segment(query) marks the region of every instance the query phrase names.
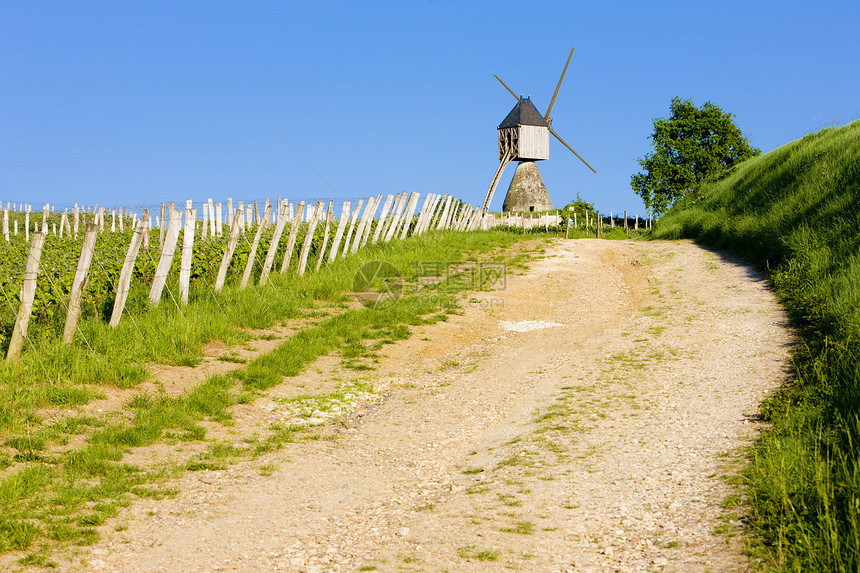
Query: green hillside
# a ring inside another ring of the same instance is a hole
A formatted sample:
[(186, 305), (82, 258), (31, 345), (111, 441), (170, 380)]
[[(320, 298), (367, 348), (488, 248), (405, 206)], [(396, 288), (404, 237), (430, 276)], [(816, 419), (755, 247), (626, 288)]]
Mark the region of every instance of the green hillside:
[(743, 163), (706, 186), (697, 196), (685, 198), (655, 225), (655, 239), (688, 238), (741, 254), (758, 267), (769, 270), (773, 286), (789, 312), (801, 339), (793, 353), (797, 377), (762, 407), (762, 415), (774, 425), (754, 451), (746, 475), (753, 547), (776, 569), (790, 571), (860, 571), (860, 120), (846, 126), (822, 130)]

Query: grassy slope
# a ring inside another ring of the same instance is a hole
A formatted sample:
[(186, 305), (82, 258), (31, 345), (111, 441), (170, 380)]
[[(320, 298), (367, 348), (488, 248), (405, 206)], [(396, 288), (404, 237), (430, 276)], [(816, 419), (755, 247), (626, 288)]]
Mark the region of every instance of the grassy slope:
[(762, 414), (774, 424), (753, 454), (748, 476), (753, 534), (778, 569), (794, 571), (860, 571), (860, 121), (846, 126), (822, 130), (747, 162), (705, 188), (700, 195), (674, 207), (656, 226), (655, 238), (689, 238), (740, 253), (756, 265), (770, 270), (774, 287), (788, 309), (802, 339), (793, 354), (798, 377), (762, 407)]

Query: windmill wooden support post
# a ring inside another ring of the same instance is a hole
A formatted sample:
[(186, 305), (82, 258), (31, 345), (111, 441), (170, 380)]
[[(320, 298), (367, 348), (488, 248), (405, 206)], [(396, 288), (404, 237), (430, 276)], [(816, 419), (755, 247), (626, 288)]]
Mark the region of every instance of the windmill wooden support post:
[(500, 163), (494, 175), (481, 208), (482, 212), (487, 212), (489, 208), (497, 186), (505, 168), (511, 161), (513, 157), (513, 149), (507, 148), (500, 159)]
[(36, 281), (39, 269), (40, 259), (45, 240), (45, 233), (34, 233), (26, 265), (20, 303), (6, 356), (7, 363), (17, 363), (26, 337), (36, 290)]
[(147, 223), (143, 218), (138, 223), (131, 240), (124, 262), (117, 285), (117, 293), (115, 299), (109, 324), (110, 326), (115, 328), (119, 324), (130, 289), (131, 278), (140, 247), (143, 241), (144, 232), (148, 234)]

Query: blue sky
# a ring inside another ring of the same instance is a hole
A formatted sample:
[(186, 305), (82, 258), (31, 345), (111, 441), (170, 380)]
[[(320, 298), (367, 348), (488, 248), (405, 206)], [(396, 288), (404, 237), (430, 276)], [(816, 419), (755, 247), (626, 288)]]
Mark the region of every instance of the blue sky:
[[(579, 194), (604, 212), (645, 212), (628, 181), (648, 151), (653, 118), (666, 116), (672, 97), (691, 98), (698, 106), (709, 100), (736, 116), (736, 123), (755, 146), (766, 152), (819, 128), (860, 119), (860, 2), (651, 2), (329, 1), (307, 2), (80, 1), (0, 0), (0, 200), (35, 204), (155, 205), (164, 201), (287, 198), (299, 200), (355, 198), (404, 191), (447, 193), (480, 205), (497, 165), (496, 128), (516, 102), (493, 77), (494, 73), (545, 111), (570, 49), (577, 47), (552, 114), (554, 128), (599, 172), (595, 175), (553, 139), (550, 160), (538, 163), (555, 206), (562, 206)], [(490, 208), (498, 211), (514, 169), (509, 165)]]

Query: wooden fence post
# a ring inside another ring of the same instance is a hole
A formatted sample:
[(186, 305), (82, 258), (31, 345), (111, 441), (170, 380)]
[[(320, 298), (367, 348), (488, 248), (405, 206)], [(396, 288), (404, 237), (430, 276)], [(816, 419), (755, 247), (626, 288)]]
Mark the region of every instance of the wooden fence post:
[(375, 212), (381, 202), (382, 198), (382, 194), (379, 194), (375, 199), (374, 204), (374, 208), (372, 213), (366, 224), (359, 246), (360, 248), (364, 248), (370, 236), (371, 230), (373, 226)]
[(392, 239), (400, 222), (401, 217), (403, 213), (406, 202), (406, 193), (404, 192), (400, 194), (400, 200), (397, 205), (394, 216), (385, 233), (383, 239), (386, 244)]
[(360, 219), (359, 225), (358, 225), (350, 252), (352, 253), (356, 253), (359, 247), (365, 228), (368, 223), (368, 219), (373, 211), (374, 213), (376, 208), (375, 198), (371, 195), (368, 199), (365, 209)]
[(216, 212), (213, 200), (212, 198), (208, 198), (207, 200), (210, 225), (209, 228), (209, 236), (214, 238), (217, 234), (216, 229), (216, 221), (215, 223)]
[[(252, 243), (251, 248), (242, 279), (240, 289), (245, 289), (251, 277), (254, 262), (261, 237), (271, 218), (271, 205), (268, 199), (265, 205), (265, 211), (262, 219), (258, 223), (256, 232)], [(256, 210), (256, 200), (254, 203)], [(259, 217), (259, 213), (256, 215)]]
[(165, 235), (167, 228), (167, 223), (166, 216), (167, 218), (166, 204), (161, 202), (160, 209), (160, 214), (159, 237), (159, 248), (162, 249), (163, 248)]
[(304, 274), (311, 244), (312, 244), (314, 232), (319, 220), (319, 216), (322, 211), (324, 206), (324, 202), (320, 201), (315, 209), (314, 209), (303, 244), (298, 266), (298, 275), (300, 276)]
[(142, 217), (132, 224), (136, 227), (137, 223), (141, 221), (145, 223), (143, 235), (142, 246), (143, 250), (148, 250), (149, 246), (150, 237), (151, 223), (148, 210), (143, 210)]
[(363, 199), (360, 199), (357, 204), (356, 208), (352, 215), (350, 219), (349, 225), (344, 242), (344, 247), (341, 256), (342, 258), (346, 256), (348, 252), (351, 239), (356, 225), (356, 221), (361, 209), (363, 203)]
[(402, 232), (399, 239), (404, 239), (406, 238), (411, 225), (414, 214), (421, 194), (417, 192), (412, 192), (407, 205), (407, 212)]
[(395, 219), (395, 214), (397, 210), (400, 206), (402, 201), (402, 195), (398, 193), (395, 197), (393, 204), (389, 212), (389, 216), (386, 220), (380, 236), (384, 243), (389, 230), (394, 223)]
[(401, 208), (399, 211), (399, 215), (395, 221), (394, 230), (391, 234), (392, 239), (396, 238), (400, 234), (400, 230), (404, 224), (406, 220), (406, 215), (408, 207), (409, 201), (411, 201), (411, 194), (407, 194), (407, 191), (402, 193), (403, 198), (401, 204)]
[(143, 240), (144, 233), (148, 232), (146, 228), (146, 221), (142, 219), (138, 223), (131, 240), (124, 262), (117, 285), (117, 291), (110, 321), (109, 323), (111, 327), (115, 327), (119, 324), (130, 289), (130, 284), (133, 271), (138, 253)]
[(296, 213), (295, 217), (291, 223), (291, 228), (286, 251), (283, 260), (280, 272), (285, 273), (289, 266), (296, 241), (298, 232), (302, 221), (302, 217), (305, 207), (304, 200), (297, 207)]
[(166, 281), (175, 253), (181, 224), (182, 212), (172, 207), (169, 222), (152, 286), (150, 292), (149, 298), (152, 303), (156, 305), (160, 302), (161, 297)]
[(220, 292), (223, 288), (226, 279), (226, 275), (229, 265), (237, 244), (240, 231), (240, 226), (241, 218), (239, 214), (239, 209), (236, 209), (235, 213), (228, 216), (232, 222), (227, 247), (222, 258), (217, 277), (214, 289), (216, 293)]
[(423, 224), (429, 209), (429, 206), (432, 201), (435, 194), (431, 192), (427, 194), (421, 210), (419, 213), (418, 219), (414, 233), (414, 234), (419, 235), (423, 232)]
[(394, 196), (390, 194), (387, 197), (380, 215), (371, 243), (376, 244), (378, 240), (383, 229), (384, 224), (387, 216), (394, 200)]
[(16, 363), (20, 355), (26, 335), (36, 290), (36, 280), (38, 273), (41, 254), (45, 239), (45, 233), (34, 233), (25, 269), (21, 300), (6, 357), (7, 362)]
[(330, 263), (335, 260), (339, 247), (350, 213), (350, 201), (344, 201), (342, 208), (342, 212), (329, 255), (328, 262)]
[(73, 340), (81, 314), (81, 301), (88, 278), (89, 267), (92, 261), (97, 234), (97, 225), (87, 224), (81, 252), (72, 284), (62, 340), (64, 344), (70, 344)]
[(262, 286), (266, 284), (273, 264), (276, 253), (287, 219), (286, 212), (288, 207), (287, 203), (281, 203), (273, 236), (270, 244), (267, 253), (261, 273), (258, 284)]
[(325, 224), (324, 234), (322, 246), (320, 250), (318, 259), (315, 270), (318, 272), (320, 269), (328, 242), (330, 231), (330, 227), (333, 216), (333, 201), (329, 201)]
[(445, 205), (448, 203), (449, 194), (446, 191), (440, 199), (434, 209), (434, 212), (431, 218), (429, 229), (438, 228), (438, 223), (444, 210)]
[(443, 206), (441, 214), (436, 225), (436, 230), (443, 229), (449, 211), (453, 196), (449, 195), (446, 200)]
[(180, 302), (184, 304), (188, 303), (190, 284), (190, 278), (196, 222), (196, 209), (191, 207), (192, 203), (189, 199), (186, 204), (185, 224), (183, 234), (183, 242), (180, 262), (179, 285)]

